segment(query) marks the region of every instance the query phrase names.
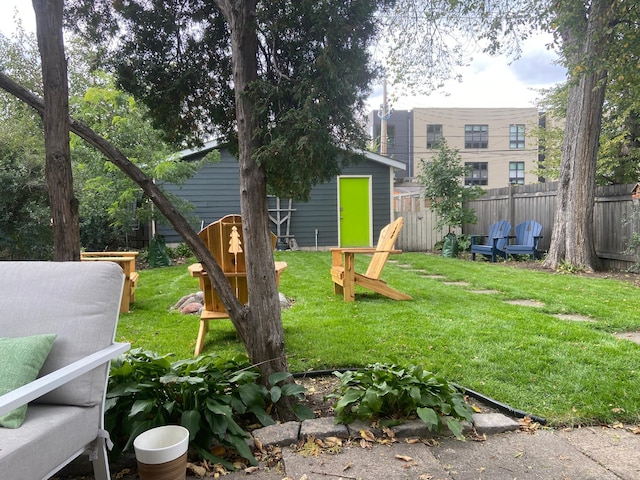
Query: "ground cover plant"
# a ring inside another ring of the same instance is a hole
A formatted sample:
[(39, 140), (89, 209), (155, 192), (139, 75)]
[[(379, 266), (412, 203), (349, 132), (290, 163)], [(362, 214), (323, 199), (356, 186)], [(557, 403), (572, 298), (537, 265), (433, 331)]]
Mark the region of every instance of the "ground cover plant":
[[(329, 252), (286, 252), (276, 252), (277, 259), (286, 261), (289, 266), (282, 276), (280, 291), (291, 300), (292, 307), (283, 311), (286, 347), (293, 372), (364, 367), (373, 363), (413, 364), (521, 410), (546, 418), (552, 426), (621, 422), (637, 423), (640, 418), (640, 346), (612, 335), (617, 332), (640, 331), (640, 290), (631, 282), (514, 268), (511, 262), (491, 264), (410, 252), (395, 256), (397, 263), (389, 263), (381, 276), (393, 286), (412, 295), (414, 301), (398, 302), (358, 289), (355, 303), (346, 303), (334, 293), (329, 274), (331, 260)], [(168, 311), (181, 296), (196, 291), (199, 283), (188, 275), (186, 264), (158, 269), (142, 270), (132, 312), (121, 316), (117, 337), (140, 347), (162, 353), (174, 352), (176, 359), (191, 358), (198, 328), (198, 317)], [(236, 354), (244, 352), (229, 321), (212, 322), (204, 353)], [(589, 321), (569, 321), (556, 318), (556, 313), (585, 316)], [(511, 305), (504, 300), (537, 300), (539, 307)], [(361, 258), (356, 268), (365, 269), (368, 258)], [(468, 282), (468, 285), (450, 285), (445, 282)], [(473, 293), (490, 289), (496, 293)]]

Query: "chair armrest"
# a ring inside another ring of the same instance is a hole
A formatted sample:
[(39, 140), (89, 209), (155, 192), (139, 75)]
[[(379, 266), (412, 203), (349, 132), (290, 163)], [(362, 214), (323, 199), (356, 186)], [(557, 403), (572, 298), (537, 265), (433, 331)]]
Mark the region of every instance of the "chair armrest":
[(20, 406), (24, 405), (33, 400), (108, 362), (130, 348), (130, 343), (115, 343), (107, 347), (33, 381), (0, 397), (0, 415), (3, 415)]

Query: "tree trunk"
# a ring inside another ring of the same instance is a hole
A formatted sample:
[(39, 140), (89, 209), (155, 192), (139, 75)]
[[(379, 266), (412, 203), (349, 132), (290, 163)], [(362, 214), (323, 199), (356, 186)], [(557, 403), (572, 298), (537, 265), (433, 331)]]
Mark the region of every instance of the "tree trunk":
[[(605, 31), (609, 1), (598, 0), (591, 3), (589, 12), (585, 12), (582, 25), (578, 21), (560, 29), (569, 65), (582, 71), (576, 79), (570, 80), (565, 132), (563, 143), (555, 213), (550, 248), (544, 263), (545, 268), (557, 269), (560, 264), (566, 263), (588, 271), (597, 270), (598, 262), (594, 242), (593, 216), (595, 196), (595, 175), (607, 75), (607, 71), (596, 67), (597, 61), (606, 54), (607, 42)], [(586, 66), (580, 63), (586, 60)]]
[[(257, 129), (252, 100), (248, 92), (249, 85), (258, 79), (256, 7), (256, 0), (221, 0), (217, 2), (227, 21), (231, 32), (231, 41), (236, 109), (236, 117), (238, 128), (240, 180), (240, 200), (243, 228), (249, 300), (249, 310), (241, 334), (252, 362), (258, 364), (265, 382), (272, 373), (289, 371), (284, 342), (284, 334), (280, 310), (271, 240), (269, 233), (269, 221), (267, 205), (266, 175), (264, 169), (255, 162), (253, 155), (259, 145), (255, 135)], [(289, 405), (279, 405), (278, 412), (283, 419), (291, 416)]]
[(43, 118), (45, 137), (46, 160), (45, 173), (51, 212), (54, 246), (54, 261), (80, 261), (79, 204), (74, 195), (70, 153), (68, 91), (67, 72), (62, 31), (63, 0), (32, 0), (36, 18), (38, 43), (42, 61), (43, 85), (45, 106)]

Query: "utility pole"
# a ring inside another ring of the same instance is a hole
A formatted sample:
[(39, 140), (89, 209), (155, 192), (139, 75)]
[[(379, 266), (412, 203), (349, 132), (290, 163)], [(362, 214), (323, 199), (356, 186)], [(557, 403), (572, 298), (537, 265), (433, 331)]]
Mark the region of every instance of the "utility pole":
[(380, 107), (378, 115), (381, 120), (380, 150), (380, 155), (387, 155), (387, 122), (393, 113), (393, 109), (389, 109), (387, 101), (387, 83), (386, 78), (383, 81), (383, 102)]

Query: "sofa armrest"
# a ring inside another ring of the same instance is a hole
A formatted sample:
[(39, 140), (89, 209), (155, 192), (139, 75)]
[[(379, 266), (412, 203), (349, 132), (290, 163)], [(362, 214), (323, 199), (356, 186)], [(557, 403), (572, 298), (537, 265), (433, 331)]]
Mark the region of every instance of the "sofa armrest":
[(130, 343), (114, 343), (112, 345), (50, 373), (4, 395), (0, 396), (0, 415), (7, 413), (20, 406), (24, 405), (33, 400), (94, 369), (108, 362), (130, 348)]

